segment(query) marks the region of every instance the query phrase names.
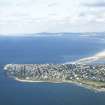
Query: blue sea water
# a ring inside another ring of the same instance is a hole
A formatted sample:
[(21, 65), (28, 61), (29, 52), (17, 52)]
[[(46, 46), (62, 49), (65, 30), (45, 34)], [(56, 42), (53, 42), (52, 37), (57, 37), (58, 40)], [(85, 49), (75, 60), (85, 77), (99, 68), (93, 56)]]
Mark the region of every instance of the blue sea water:
[(0, 105), (105, 105), (105, 94), (104, 92), (100, 93), (94, 92), (96, 91), (86, 89), (82, 87), (77, 86), (74, 84), (66, 84), (62, 83), (62, 84), (42, 83), (24, 83), (18, 82), (6, 76), (5, 72), (3, 69), (4, 65), (10, 63), (24, 63), (22, 64), (29, 63), (33, 63), (31, 64), (38, 63), (55, 63), (53, 64), (60, 63), (64, 63), (73, 61), (96, 54), (96, 53), (101, 51), (104, 50), (105, 46), (105, 41), (99, 37), (100, 38), (94, 37), (88, 37), (76, 35), (67, 36), (65, 35), (63, 36), (59, 36), (29, 37), (0, 37)]

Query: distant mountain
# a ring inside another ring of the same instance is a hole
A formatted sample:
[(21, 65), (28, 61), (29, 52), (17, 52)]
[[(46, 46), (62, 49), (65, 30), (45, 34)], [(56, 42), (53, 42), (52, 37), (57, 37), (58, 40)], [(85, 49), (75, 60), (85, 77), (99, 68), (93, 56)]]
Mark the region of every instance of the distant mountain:
[(0, 35), (1, 36), (13, 36), (11, 37), (15, 36), (19, 37), (17, 36), (21, 37), (19, 36), (28, 37), (32, 37), (32, 36), (36, 37), (40, 37), (43, 36), (41, 37), (48, 36), (68, 36), (77, 35), (84, 36), (88, 36), (95, 37), (93, 36), (98, 37), (100, 37), (100, 35), (102, 39), (102, 37), (105, 38), (105, 32), (86, 32), (78, 33), (80, 32), (77, 33), (73, 32), (75, 33), (71, 32), (64, 32), (54, 33), (46, 32), (42, 32), (40, 33), (36, 33), (24, 34), (20, 34), (6, 35)]

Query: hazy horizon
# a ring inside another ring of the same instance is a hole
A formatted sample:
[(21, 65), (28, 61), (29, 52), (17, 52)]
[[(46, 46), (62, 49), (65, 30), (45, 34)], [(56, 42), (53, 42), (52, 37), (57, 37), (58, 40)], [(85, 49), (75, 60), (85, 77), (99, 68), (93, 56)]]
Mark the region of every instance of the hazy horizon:
[(22, 33), (8, 34), (0, 34), (0, 36), (20, 36), (18, 37), (23, 36), (58, 36), (71, 35), (75, 34), (76, 35), (90, 36), (94, 36), (99, 35), (97, 36), (102, 35), (104, 35), (105, 33), (105, 32), (38, 32), (34, 33)]
[(87, 0), (89, 1), (81, 0), (61, 0), (63, 1), (55, 0), (31, 0), (0, 0), (0, 34), (4, 35), (6, 34), (10, 35), (20, 34), (38, 33), (43, 32), (49, 32), (53, 33), (64, 32), (101, 32), (105, 31), (105, 7), (105, 0)]

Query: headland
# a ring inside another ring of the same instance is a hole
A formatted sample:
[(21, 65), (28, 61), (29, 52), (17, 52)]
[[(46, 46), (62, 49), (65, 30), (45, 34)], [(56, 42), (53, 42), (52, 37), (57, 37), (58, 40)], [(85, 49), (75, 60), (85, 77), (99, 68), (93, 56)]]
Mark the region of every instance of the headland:
[(94, 64), (90, 65), (82, 64), (6, 64), (4, 68), (8, 76), (13, 78), (18, 81), (23, 82), (42, 82), (59, 83), (73, 83), (83, 87), (88, 88), (94, 90), (101, 91), (105, 91), (105, 65), (103, 64)]

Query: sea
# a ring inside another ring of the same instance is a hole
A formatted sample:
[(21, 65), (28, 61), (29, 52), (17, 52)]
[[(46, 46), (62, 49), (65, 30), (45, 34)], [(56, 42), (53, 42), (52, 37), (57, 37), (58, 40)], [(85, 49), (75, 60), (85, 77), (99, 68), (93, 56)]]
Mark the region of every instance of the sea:
[[(101, 52), (105, 51), (105, 36), (104, 34), (100, 35), (99, 33), (94, 35), (86, 34), (75, 34), (71, 33), (73, 34), (59, 34), (54, 35), (50, 34), (44, 35), (40, 35), (18, 36), (0, 36), (0, 105), (105, 105), (105, 92), (99, 92), (81, 87), (74, 84), (62, 83), (31, 83), (21, 82), (14, 80), (13, 79), (6, 75), (5, 70), (3, 69), (6, 64), (48, 64), (46, 63), (55, 64), (61, 64), (73, 62), (80, 59), (89, 57)], [(105, 63), (104, 61), (100, 61), (102, 62), (96, 62), (99, 63)]]

